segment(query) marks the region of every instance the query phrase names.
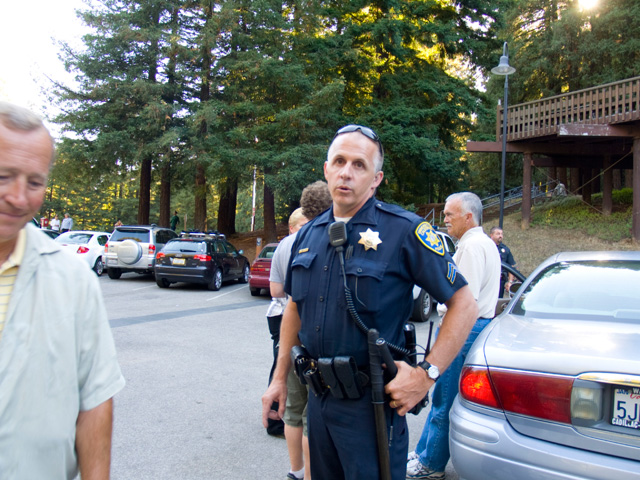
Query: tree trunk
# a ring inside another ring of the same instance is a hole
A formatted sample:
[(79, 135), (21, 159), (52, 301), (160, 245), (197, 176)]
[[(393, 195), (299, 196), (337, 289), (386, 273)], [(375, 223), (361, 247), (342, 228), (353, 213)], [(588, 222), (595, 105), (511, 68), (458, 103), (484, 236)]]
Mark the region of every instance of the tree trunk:
[(206, 221), (206, 178), (204, 166), (198, 162), (196, 165), (195, 192), (195, 201), (194, 224), (195, 229), (203, 232), (207, 230)]
[(149, 225), (150, 199), (151, 171), (152, 162), (151, 157), (147, 156), (142, 160), (141, 165), (140, 172), (139, 195), (138, 200), (139, 198), (137, 221), (139, 225)]
[(171, 188), (171, 169), (169, 160), (167, 157), (161, 169), (160, 199), (159, 225), (165, 227), (169, 227), (170, 214)]
[(235, 215), (237, 196), (237, 179), (226, 179), (221, 185), (221, 191), (218, 215), (218, 230), (226, 235), (231, 235), (236, 233), (235, 226)]
[(264, 188), (264, 204), (263, 208), (264, 226), (264, 244), (275, 242), (277, 242), (277, 234), (275, 216), (274, 193), (265, 181)]

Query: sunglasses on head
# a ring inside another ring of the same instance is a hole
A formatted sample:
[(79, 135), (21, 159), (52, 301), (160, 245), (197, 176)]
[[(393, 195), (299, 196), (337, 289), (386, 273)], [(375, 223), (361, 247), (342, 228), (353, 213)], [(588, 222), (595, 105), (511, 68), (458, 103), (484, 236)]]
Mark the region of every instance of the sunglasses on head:
[(359, 125), (351, 124), (352, 125), (347, 125), (339, 129), (335, 134), (334, 139), (341, 134), (354, 132), (358, 131), (364, 135), (378, 144), (380, 152), (383, 157), (384, 154), (382, 145), (380, 140), (378, 136), (371, 128)]

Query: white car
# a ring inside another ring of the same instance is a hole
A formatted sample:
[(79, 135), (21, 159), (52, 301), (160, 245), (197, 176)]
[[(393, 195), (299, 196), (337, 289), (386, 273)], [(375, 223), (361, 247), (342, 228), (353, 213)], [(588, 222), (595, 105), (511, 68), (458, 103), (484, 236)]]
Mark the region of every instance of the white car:
[(55, 240), (57, 243), (61, 244), (62, 248), (77, 254), (81, 258), (85, 260), (98, 276), (101, 276), (104, 270), (104, 266), (102, 258), (105, 246), (109, 239), (111, 234), (106, 232), (84, 231), (69, 231), (58, 236)]

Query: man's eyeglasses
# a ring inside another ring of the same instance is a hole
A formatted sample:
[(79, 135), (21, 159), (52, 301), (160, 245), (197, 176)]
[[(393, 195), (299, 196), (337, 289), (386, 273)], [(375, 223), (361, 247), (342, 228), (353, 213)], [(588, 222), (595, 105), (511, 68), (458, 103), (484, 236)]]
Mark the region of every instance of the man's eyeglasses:
[(358, 131), (364, 135), (378, 144), (381, 156), (384, 156), (383, 148), (380, 140), (378, 136), (371, 128), (359, 125), (351, 124), (352, 125), (347, 125), (339, 129), (334, 136), (334, 141), (337, 136), (341, 134), (354, 132)]

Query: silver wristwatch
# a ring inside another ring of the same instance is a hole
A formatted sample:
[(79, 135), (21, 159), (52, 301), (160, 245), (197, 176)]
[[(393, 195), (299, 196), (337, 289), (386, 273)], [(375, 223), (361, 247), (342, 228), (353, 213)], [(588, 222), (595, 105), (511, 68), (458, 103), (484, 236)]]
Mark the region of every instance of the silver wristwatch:
[(432, 365), (428, 362), (426, 360), (418, 364), (418, 366), (425, 370), (429, 378), (433, 380), (434, 382), (437, 381), (440, 376), (440, 372), (438, 367), (434, 365)]

